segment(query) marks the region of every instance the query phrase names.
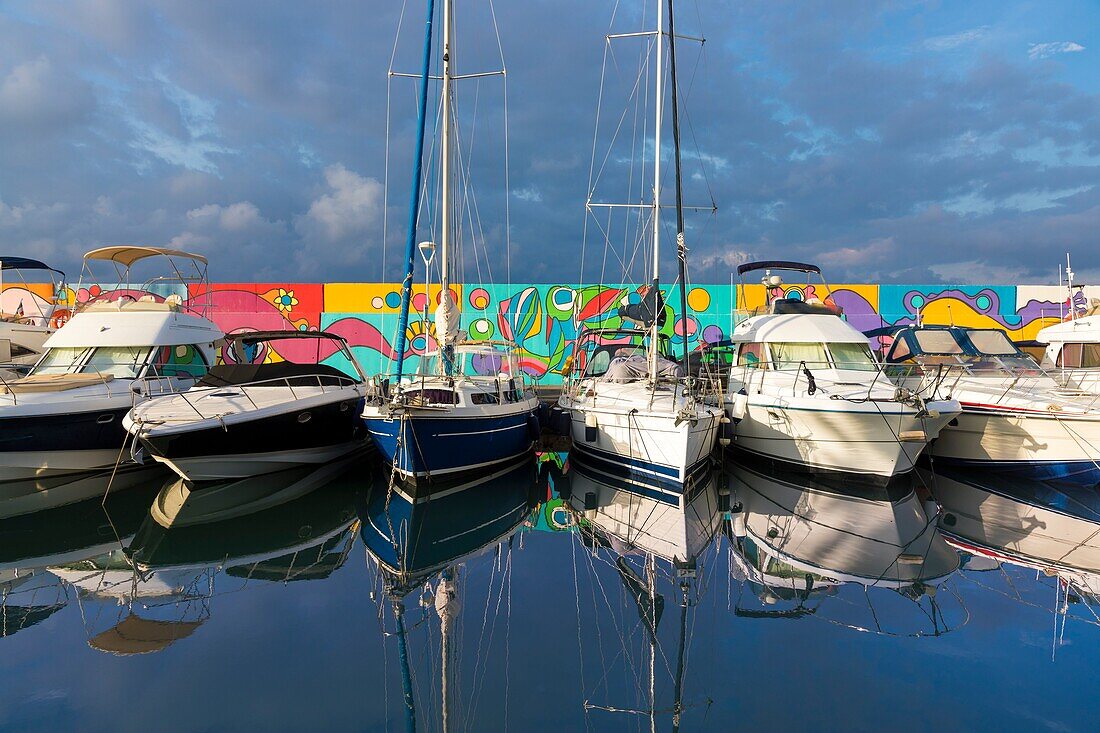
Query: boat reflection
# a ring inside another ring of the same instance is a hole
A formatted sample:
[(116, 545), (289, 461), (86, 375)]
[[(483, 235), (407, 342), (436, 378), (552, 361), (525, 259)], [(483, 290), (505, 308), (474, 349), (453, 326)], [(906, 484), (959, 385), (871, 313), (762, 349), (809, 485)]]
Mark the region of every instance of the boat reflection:
[[(252, 581), (288, 581), (325, 578), (344, 564), (353, 544), (356, 526), (355, 506), (357, 462), (345, 461), (338, 472), (331, 466), (305, 471), (299, 469), (263, 476), (264, 490), (251, 484), (230, 502), (226, 488), (242, 482), (193, 487), (175, 478), (162, 485), (156, 496), (145, 501), (139, 526), (133, 524), (129, 541), (115, 541), (110, 549), (50, 565), (49, 571), (75, 589), (91, 647), (117, 656), (158, 652), (196, 632), (210, 617), (215, 596), (239, 590)], [(295, 498), (272, 505), (272, 498), (299, 495)], [(298, 491), (303, 484), (314, 490), (307, 493)]]
[[(436, 484), (429, 495), (417, 498), (405, 492), (406, 485), (390, 479), (390, 470), (378, 470), (368, 498), (360, 505), (361, 537), (382, 590), (380, 607), (384, 626), (391, 624), (398, 648), (407, 729), (415, 730), (418, 717), (425, 717), (424, 705), (412, 687), (414, 659), (423, 659), (431, 670), (439, 659), (440, 698), (431, 690), (426, 694), (434, 703), (426, 715), (439, 717), (433, 727), (446, 731), (462, 711), (452, 689), (463, 659), (456, 659), (457, 631), (463, 602), (459, 590), (465, 586), (460, 579), (465, 563), (487, 552), (510, 553), (515, 532), (530, 518), (537, 501), (537, 469), (530, 456), (479, 479)], [(430, 631), (423, 641), (430, 648), (423, 654), (412, 653), (413, 629), (431, 629), (433, 616), (439, 619), (439, 647), (436, 651)], [(494, 578), (499, 567), (511, 565), (505, 560), (493, 564), (485, 615), (494, 602), (499, 612), (499, 594), (505, 593), (503, 579)], [(416, 591), (421, 592), (412, 611), (406, 607), (406, 598)], [(462, 695), (470, 715), (477, 701)], [(478, 644), (477, 657), (488, 656), (491, 650)], [(417, 620), (410, 625), (406, 616), (418, 610)]]
[[(596, 639), (605, 639), (599, 627), (615, 621), (600, 614), (609, 607), (633, 606), (640, 623), (619, 629), (620, 648), (601, 652), (601, 658), (616, 659), (596, 676), (605, 681), (620, 670), (636, 684), (643, 675), (648, 680), (640, 707), (621, 699), (591, 699), (609, 694), (607, 689), (585, 691), (585, 712), (597, 728), (611, 724), (605, 714), (632, 714), (647, 717), (652, 729), (660, 718), (670, 717), (673, 730), (678, 730), (685, 710), (685, 685), (689, 619), (701, 595), (700, 582), (704, 555), (714, 544), (721, 523), (717, 476), (713, 471), (687, 485), (682, 493), (653, 492), (650, 488), (596, 471), (579, 462), (571, 462), (566, 492), (579, 534), (588, 550), (575, 561), (584, 564), (595, 591), (606, 595), (588, 617), (578, 608), (578, 625), (583, 628), (587, 622), (596, 625)], [(679, 608), (674, 654), (668, 654), (669, 645), (659, 632), (668, 596)], [(612, 561), (626, 598), (607, 598), (607, 587), (598, 578), (600, 562)], [(669, 673), (661, 676), (661, 685), (672, 682), (671, 704), (662, 704), (658, 692), (658, 668)]]
[[(119, 547), (121, 539), (133, 535), (146, 513), (150, 502), (165, 474), (159, 467), (126, 471), (121, 479), (107, 471), (79, 476), (83, 491), (93, 498), (47, 510), (13, 516), (0, 520), (0, 637), (5, 637), (34, 626), (65, 607), (69, 601), (69, 593), (63, 580), (48, 569), (53, 566), (108, 552)], [(131, 490), (107, 492), (108, 485), (118, 487), (123, 484)]]
[[(887, 634), (938, 635), (959, 625), (945, 616), (936, 592), (959, 566), (958, 555), (938, 532), (934, 505), (920, 500), (915, 476), (901, 477), (874, 495), (844, 482), (809, 478), (804, 475), (769, 475), (739, 464), (728, 469), (733, 510), (730, 527), (734, 538), (734, 562), (758, 601), (755, 605), (739, 603), (734, 612), (741, 617), (795, 618), (819, 613), (826, 598), (841, 596), (849, 584), (865, 603), (838, 603), (843, 615), (829, 620), (863, 631)], [(886, 589), (894, 593), (871, 595), (871, 588)], [(917, 623), (916, 631), (908, 627), (910, 618)]]
[[(964, 576), (977, 583), (1022, 602), (1047, 609), (1051, 607), (1048, 593), (1054, 594), (1054, 607), (1064, 633), (1066, 621), (1072, 616), (1087, 623), (1100, 625), (1100, 495), (1095, 488), (1057, 479), (1037, 480), (969, 470), (937, 470), (934, 486), (936, 497), (943, 507), (940, 527), (951, 543), (965, 552)], [(1034, 571), (1036, 579), (1048, 578), (1048, 583), (1017, 584), (1004, 570), (1013, 566)]]

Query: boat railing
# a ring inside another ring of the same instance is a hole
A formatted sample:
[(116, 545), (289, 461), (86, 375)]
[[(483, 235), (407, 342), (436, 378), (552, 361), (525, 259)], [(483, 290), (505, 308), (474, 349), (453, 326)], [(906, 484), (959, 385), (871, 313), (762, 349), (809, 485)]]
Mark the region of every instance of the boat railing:
[[(314, 378), (321, 395), (327, 394), (330, 389), (342, 389), (364, 384), (360, 380), (344, 375), (323, 374), (317, 373), (273, 378), (223, 386), (206, 385), (178, 391), (175, 395), (182, 399), (201, 420), (211, 419), (224, 416), (225, 412), (203, 411), (195, 403), (192, 398), (196, 399), (207, 396), (234, 397), (244, 397), (253, 409), (261, 409), (248, 390), (252, 388), (261, 387), (283, 386), (289, 389), (292, 401), (300, 399), (295, 387), (312, 389)], [(155, 424), (171, 421), (170, 418), (159, 417), (151, 420), (144, 420), (135, 414), (134, 421)]]
[[(893, 396), (885, 401), (906, 401), (910, 396), (897, 394), (897, 385), (888, 373), (886, 368), (879, 364), (839, 365), (835, 361), (821, 360), (785, 360), (780, 367), (770, 361), (737, 365), (730, 369), (740, 370), (741, 380), (747, 392), (762, 392), (769, 386), (767, 381), (784, 376), (783, 383), (771, 386), (785, 392), (789, 388), (791, 397), (821, 393), (839, 399), (843, 397), (834, 394), (832, 390), (838, 387), (846, 388), (846, 395), (842, 399), (858, 399), (862, 401), (882, 401), (886, 398), (874, 396), (876, 389), (889, 389)], [(838, 372), (864, 375), (868, 378), (857, 381), (845, 379)], [(854, 387), (866, 392), (864, 397), (858, 398), (852, 397)]]
[(440, 375), (404, 375), (399, 386), (395, 374), (380, 374), (372, 378), (369, 385), (367, 399), (374, 402), (401, 401), (403, 393), (411, 392), (419, 385), (427, 385), (430, 379), (433, 385), (437, 379), (449, 380), (452, 385), (460, 380), (485, 388), (485, 394), (495, 394), (499, 404), (503, 404), (508, 393), (527, 395), (538, 386), (538, 379), (521, 371), (517, 374), (508, 374), (508, 379), (502, 379), (503, 373), (485, 375), (475, 374), (460, 374), (449, 377)]
[[(48, 392), (65, 395), (66, 400), (100, 399), (126, 396), (134, 400), (141, 397), (151, 398), (176, 393), (191, 386), (194, 382), (178, 375), (160, 375), (151, 370), (138, 377), (117, 376), (110, 372), (110, 366), (133, 367), (131, 362), (105, 365), (103, 369), (86, 365), (76, 372), (56, 373), (60, 377), (69, 375), (94, 377), (83, 384), (79, 383), (52, 387), (48, 383), (34, 384), (24, 381), (28, 375), (23, 375), (15, 379), (4, 378), (0, 372), (0, 384), (13, 404), (19, 404), (19, 392), (39, 394)], [(106, 391), (89, 394), (79, 390), (93, 386), (101, 387)], [(177, 387), (172, 381), (181, 379), (192, 382), (186, 387)]]

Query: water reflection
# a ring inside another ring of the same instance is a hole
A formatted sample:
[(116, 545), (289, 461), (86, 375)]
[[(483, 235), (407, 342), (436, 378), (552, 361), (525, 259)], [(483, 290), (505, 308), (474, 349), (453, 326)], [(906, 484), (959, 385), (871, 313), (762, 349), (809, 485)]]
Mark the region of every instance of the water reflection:
[(734, 560), (758, 602), (755, 606), (738, 605), (734, 612), (743, 617), (797, 618), (821, 612), (825, 599), (841, 598), (841, 586), (855, 585), (860, 591), (844, 599), (842, 613), (829, 615), (830, 619), (854, 629), (888, 634), (939, 635), (965, 621), (965, 612), (949, 619), (937, 599), (938, 590), (959, 565), (958, 555), (939, 533), (935, 503), (919, 498), (928, 492), (910, 476), (897, 477), (880, 495), (870, 496), (863, 490), (851, 491), (847, 482), (797, 476), (769, 475), (745, 466), (731, 466), (728, 473), (734, 502), (731, 530), (735, 539)]
[[(31, 705), (44, 682), (75, 696), (91, 674), (147, 686), (149, 695), (202, 697), (239, 689), (279, 719), (295, 707), (270, 691), (291, 680), (304, 694), (330, 697), (319, 719), (333, 727), (384, 730), (716, 729), (736, 725), (793, 724), (783, 705), (794, 683), (805, 706), (818, 711), (847, 699), (850, 723), (906, 707), (906, 686), (885, 684), (872, 696), (853, 695), (847, 676), (826, 679), (830, 670), (901, 683), (951, 672), (986, 679), (1011, 668), (1071, 712), (1072, 686), (1090, 678), (1092, 644), (1100, 638), (1100, 504), (1092, 493), (1056, 482), (1023, 482), (965, 472), (927, 474), (880, 486), (778, 473), (743, 463), (720, 466), (680, 494), (655, 494), (555, 453), (490, 474), (434, 483), (430, 492), (410, 492), (365, 458), (238, 481), (193, 486), (155, 468), (129, 474), (108, 493), (109, 474), (82, 477), (88, 500), (0, 520), (0, 660), (14, 670), (0, 690), (0, 728), (53, 730), (91, 710), (122, 714), (122, 701), (75, 702), (63, 720), (7, 712)], [(205, 710), (210, 730), (241, 727), (226, 705)], [(998, 694), (990, 704), (969, 703), (985, 720), (1005, 721)], [(1066, 721), (1071, 713), (1042, 713), (1043, 720)]]

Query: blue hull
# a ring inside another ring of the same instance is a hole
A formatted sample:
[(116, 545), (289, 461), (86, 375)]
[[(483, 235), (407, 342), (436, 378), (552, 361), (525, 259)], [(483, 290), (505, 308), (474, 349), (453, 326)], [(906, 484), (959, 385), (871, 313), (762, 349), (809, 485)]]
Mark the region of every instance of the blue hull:
[(1017, 461), (1008, 462), (964, 460), (935, 457), (931, 467), (935, 471), (938, 467), (991, 472), (1002, 477), (1044, 481), (1053, 480), (1090, 487), (1094, 487), (1100, 484), (1100, 458), (1096, 461), (1045, 461), (1039, 462)]
[(491, 466), (516, 458), (530, 451), (537, 435), (537, 420), (533, 411), (485, 417), (459, 417), (434, 414), (408, 415), (403, 419), (364, 418), (372, 441), (387, 464), (394, 465), (404, 478), (419, 478), (458, 473)]

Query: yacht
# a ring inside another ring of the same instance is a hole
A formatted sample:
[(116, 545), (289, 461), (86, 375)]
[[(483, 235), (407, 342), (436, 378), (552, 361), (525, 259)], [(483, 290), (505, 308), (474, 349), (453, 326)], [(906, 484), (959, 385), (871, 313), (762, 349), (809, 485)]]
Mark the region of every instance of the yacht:
[(926, 398), (957, 399), (963, 412), (943, 428), (928, 454), (934, 464), (966, 465), (1039, 478), (1062, 478), (1092, 485), (1100, 481), (1100, 412), (1093, 397), (1084, 398), (1077, 390), (1067, 390), (1016, 346), (1002, 330), (943, 326), (912, 325), (874, 330), (867, 334), (891, 339), (884, 359), (888, 373), (899, 385)]
[[(407, 326), (411, 300), (422, 181), (428, 86), (433, 55), (431, 33), (425, 39), (418, 105), (417, 133), (405, 257), (406, 262), (396, 339), (396, 375), (378, 377), (362, 414), (371, 438), (391, 469), (392, 478), (408, 484), (429, 485), (434, 478), (491, 470), (530, 452), (539, 433), (537, 414), (539, 402), (518, 363), (515, 344), (506, 340), (468, 340), (460, 330), (461, 313), (451, 287), (461, 259), (458, 254), (464, 197), (471, 196), (471, 190), (459, 191), (457, 178), (467, 182), (455, 129), (456, 56), (454, 2), (442, 1), (442, 29), (439, 174), (440, 222), (439, 306), (435, 314), (435, 348), (422, 356), (416, 375), (406, 372)], [(435, 257), (435, 242), (423, 242), (420, 247), (427, 274), (426, 293), (431, 293), (431, 267)], [(434, 19), (430, 14), (427, 22), (429, 30)]]
[[(672, 122), (672, 159), (675, 165), (675, 198), (680, 320), (688, 322), (687, 271), (679, 125), (679, 107), (675, 55), (677, 39), (670, 5), (667, 16), (664, 2), (656, 2), (656, 29), (625, 36), (653, 36), (654, 57), (643, 52), (639, 80), (648, 73), (652, 61), (655, 86), (652, 146), (642, 146), (652, 154), (652, 198), (641, 206), (637, 219), (647, 219), (636, 235), (644, 250), (636, 255), (651, 265), (651, 281), (641, 288), (642, 300), (618, 309), (623, 328), (582, 328), (573, 346), (572, 364), (557, 405), (568, 413), (574, 456), (607, 475), (647, 484), (655, 491), (680, 491), (706, 473), (724, 415), (718, 386), (713, 381), (684, 374), (690, 362), (686, 334), (681, 339), (684, 353), (678, 362), (671, 357), (663, 329), (669, 316), (661, 285), (661, 244), (666, 235), (660, 215), (662, 207), (662, 128), (665, 105), (664, 84), (668, 84)], [(596, 206), (589, 197), (589, 213)]]
[(913, 469), (920, 454), (962, 410), (957, 401), (927, 399), (896, 387), (873, 357), (868, 338), (827, 305), (783, 296), (783, 280), (776, 270), (821, 275), (816, 265), (783, 261), (745, 263), (739, 267), (740, 302), (745, 303), (745, 273), (763, 270), (767, 297), (764, 309), (737, 323), (726, 346), (731, 350), (725, 407), (734, 424), (730, 446), (734, 451), (768, 459), (785, 470), (847, 474), (855, 480), (886, 482)]
[[(45, 341), (66, 319), (67, 310), (57, 307), (57, 299), (65, 288), (65, 273), (37, 260), (21, 257), (0, 257), (0, 289), (3, 293), (0, 304), (0, 366), (0, 379), (9, 381), (20, 376), (20, 371), (34, 364), (42, 354)], [(33, 284), (27, 280), (27, 274), (47, 274), (51, 293), (48, 299), (35, 292)], [(14, 276), (19, 279), (12, 283)]]
[[(226, 337), (227, 351), (233, 362), (213, 366), (188, 390), (140, 401), (124, 419), (123, 424), (154, 460), (165, 464), (187, 481), (209, 481), (249, 477), (296, 466), (325, 464), (360, 449), (365, 440), (360, 414), (366, 392), (366, 378), (343, 338), (329, 333), (312, 331), (239, 332)], [(347, 373), (322, 361), (335, 354), (349, 365)]]
[[(22, 512), (57, 505), (58, 497), (36, 487), (35, 481), (108, 468), (132, 462), (132, 455), (124, 449), (127, 436), (121, 422), (135, 403), (147, 397), (177, 392), (194, 385), (215, 361), (215, 346), (224, 335), (204, 314), (188, 305), (178, 291), (163, 297), (150, 291), (183, 290), (192, 282), (206, 284), (206, 258), (185, 252), (151, 247), (119, 246), (91, 250), (84, 258), (86, 274), (94, 263), (108, 261), (118, 269), (120, 286), (82, 305), (68, 323), (45, 342), (45, 351), (26, 377), (0, 384), (0, 503), (22, 498)], [(155, 259), (168, 263), (172, 275), (161, 275), (135, 287), (131, 282), (133, 266)], [(64, 500), (73, 501), (86, 497), (70, 494)]]
[(1083, 294), (1083, 286), (1074, 284), (1074, 274), (1067, 255), (1064, 281), (1060, 274), (1060, 281), (1065, 284), (1067, 292), (1066, 306), (1060, 314), (1062, 322), (1042, 329), (1036, 334), (1036, 341), (1045, 347), (1041, 359), (1041, 366), (1052, 374), (1064, 387), (1092, 395), (1100, 395), (1100, 300), (1094, 299), (1086, 303)]

